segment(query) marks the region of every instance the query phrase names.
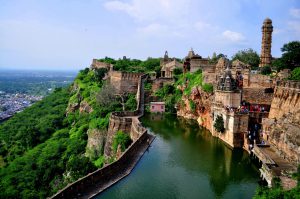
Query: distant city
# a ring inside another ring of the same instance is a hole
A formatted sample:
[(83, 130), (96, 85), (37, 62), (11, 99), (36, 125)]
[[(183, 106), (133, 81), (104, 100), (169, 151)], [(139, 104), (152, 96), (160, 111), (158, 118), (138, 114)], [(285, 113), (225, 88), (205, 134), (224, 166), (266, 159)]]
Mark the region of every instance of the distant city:
[(1, 70), (0, 77), (0, 122), (11, 117), (16, 113), (21, 111), (30, 106), (34, 103), (42, 99), (49, 94), (55, 90), (55, 88), (68, 86), (72, 82), (76, 75), (76, 71), (33, 71), (28, 70), (24, 71), (20, 70)]

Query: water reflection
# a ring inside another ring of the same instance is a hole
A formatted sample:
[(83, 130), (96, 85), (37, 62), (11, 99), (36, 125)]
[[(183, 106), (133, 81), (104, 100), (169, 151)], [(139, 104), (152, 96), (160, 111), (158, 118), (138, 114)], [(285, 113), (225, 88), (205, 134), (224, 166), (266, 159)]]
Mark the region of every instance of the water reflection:
[(99, 196), (99, 198), (158, 198), (252, 198), (259, 178), (258, 172), (248, 159), (248, 155), (243, 150), (232, 150), (224, 145), (219, 139), (212, 137), (207, 130), (199, 128), (197, 123), (191, 120), (180, 119), (172, 115), (146, 115), (142, 120), (144, 126), (148, 127), (150, 131), (158, 136), (149, 151), (144, 156), (133, 173), (128, 177)]

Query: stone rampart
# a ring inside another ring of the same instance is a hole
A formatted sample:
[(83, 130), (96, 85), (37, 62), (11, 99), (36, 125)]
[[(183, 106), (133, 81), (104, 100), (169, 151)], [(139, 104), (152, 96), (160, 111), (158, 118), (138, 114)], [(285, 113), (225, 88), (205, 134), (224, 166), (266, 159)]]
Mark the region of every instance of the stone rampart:
[(249, 81), (249, 85), (245, 84), (244, 83), (244, 87), (257, 88), (269, 88), (273, 86), (273, 83), (271, 77), (269, 76), (264, 75), (260, 74), (249, 74), (250, 76)]
[(90, 198), (103, 191), (116, 182), (129, 174), (133, 168), (136, 160), (141, 152), (141, 149), (150, 143), (146, 141), (149, 139), (149, 135), (145, 129), (140, 137), (128, 147), (126, 151), (121, 155), (119, 159), (112, 163), (107, 165), (102, 168), (95, 171), (69, 185), (50, 198), (54, 199), (58, 199), (81, 198)]
[[(113, 139), (117, 131), (121, 130), (122, 131), (130, 135), (131, 139), (134, 141), (141, 135), (141, 131), (131, 131), (137, 129), (133, 126), (137, 125), (136, 121), (138, 117), (142, 116), (144, 112), (144, 82), (148, 76), (139, 74), (140, 75), (126, 75), (126, 77), (139, 77), (138, 81), (137, 82), (138, 84), (135, 91), (136, 92), (137, 100), (137, 108), (135, 111), (131, 111), (113, 112), (110, 117), (108, 130), (106, 142), (104, 150), (104, 154), (107, 158), (111, 156)], [(122, 73), (116, 73), (119, 75)]]
[(271, 105), (271, 104), (273, 97), (273, 93), (271, 92), (268, 91), (270, 90), (263, 88), (244, 88), (242, 94), (242, 100), (244, 100), (252, 104), (260, 104)]
[(283, 82), (278, 82), (276, 87), (275, 88), (274, 93), (274, 97), (272, 101), (269, 117), (270, 118), (280, 118), (286, 113), (292, 113), (296, 112), (300, 110), (300, 82), (294, 81), (281, 81)]
[(144, 74), (140, 73), (131, 73), (116, 71), (112, 71), (109, 73), (110, 77), (110, 83), (116, 88), (117, 92), (121, 93), (136, 93), (136, 90), (137, 92), (140, 77)]
[(274, 93), (274, 97), (272, 101), (270, 110), (269, 117), (263, 120), (263, 125), (264, 137), (282, 157), (286, 159), (295, 164), (300, 164), (300, 82), (292, 81), (283, 81), (281, 82), (277, 82)]
[(105, 68), (109, 70), (111, 70), (109, 69), (113, 66), (111, 64), (99, 61), (97, 59), (93, 59), (91, 66), (91, 69), (94, 69)]
[(143, 127), (138, 118), (144, 114), (144, 83), (148, 75), (123, 75), (120, 76), (125, 78), (138, 77), (138, 86), (136, 90), (137, 94), (137, 109), (134, 111), (113, 112), (110, 117), (110, 118), (104, 154), (107, 158), (111, 156), (112, 147), (111, 148), (114, 135), (119, 130), (129, 134), (133, 142), (121, 156), (114, 162), (105, 166), (67, 186), (52, 197), (52, 199), (61, 198), (90, 198), (98, 194), (123, 178), (130, 173), (142, 155), (150, 143), (155, 138), (147, 133), (147, 129)]

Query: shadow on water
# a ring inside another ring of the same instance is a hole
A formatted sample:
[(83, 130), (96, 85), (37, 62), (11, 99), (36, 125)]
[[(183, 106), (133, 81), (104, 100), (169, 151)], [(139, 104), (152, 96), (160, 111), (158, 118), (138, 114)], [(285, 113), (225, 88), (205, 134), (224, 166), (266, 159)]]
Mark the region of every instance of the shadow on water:
[(178, 118), (173, 115), (163, 115), (149, 114), (144, 116), (141, 120), (144, 126), (148, 128), (150, 132), (158, 136), (149, 150), (141, 160), (132, 174), (128, 177), (99, 196), (99, 198), (137, 198), (142, 196), (144, 198), (251, 198), (254, 194), (255, 190), (258, 185), (259, 176), (258, 171), (255, 166), (251, 163), (249, 156), (242, 150), (233, 150), (227, 147), (223, 142), (216, 138), (211, 136), (210, 132), (204, 129), (199, 127), (195, 121)]

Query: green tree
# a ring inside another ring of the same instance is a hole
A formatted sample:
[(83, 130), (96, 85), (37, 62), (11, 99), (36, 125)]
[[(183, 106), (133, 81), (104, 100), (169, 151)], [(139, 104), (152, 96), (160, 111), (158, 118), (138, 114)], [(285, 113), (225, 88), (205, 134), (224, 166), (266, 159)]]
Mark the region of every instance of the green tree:
[(281, 58), (278, 59), (273, 62), (273, 65), (276, 66), (278, 72), (279, 71), (286, 68), (287, 68), (292, 70), (298, 67), (300, 67), (300, 41), (293, 41), (286, 44), (285, 43), (281, 49), (282, 53), (283, 53)]
[(266, 75), (268, 75), (272, 73), (272, 70), (270, 66), (265, 66), (260, 69), (261, 70), (261, 74)]
[(247, 49), (238, 51), (235, 55), (232, 56), (232, 61), (237, 60), (239, 60), (245, 63), (250, 65), (252, 67), (258, 67), (260, 60), (259, 55), (252, 49), (251, 48)]
[(214, 123), (214, 128), (219, 132), (223, 133), (225, 132), (224, 123), (223, 117), (221, 115), (217, 115), (216, 119)]
[(223, 58), (221, 57), (225, 58), (228, 56), (221, 53), (217, 55), (216, 54), (215, 52), (214, 52), (211, 59), (210, 58), (209, 63), (216, 64), (220, 58)]

